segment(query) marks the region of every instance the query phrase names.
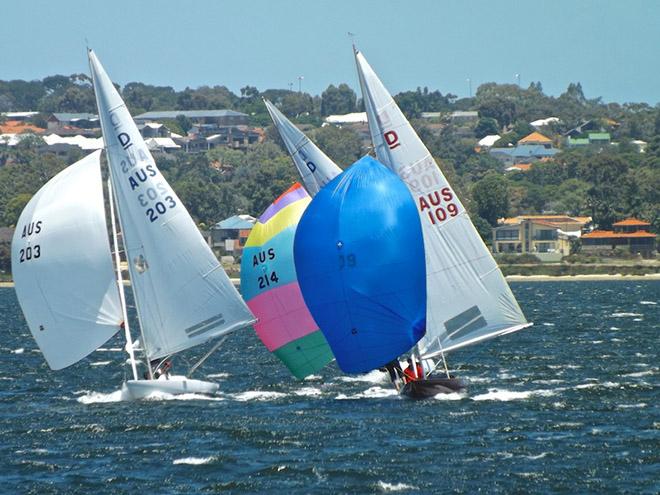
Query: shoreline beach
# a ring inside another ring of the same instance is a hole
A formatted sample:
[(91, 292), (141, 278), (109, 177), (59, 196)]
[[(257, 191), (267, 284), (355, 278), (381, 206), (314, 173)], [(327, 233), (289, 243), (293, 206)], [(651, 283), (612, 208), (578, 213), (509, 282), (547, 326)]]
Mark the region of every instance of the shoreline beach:
[[(660, 280), (660, 273), (653, 273), (655, 274), (637, 275), (605, 274), (571, 275), (552, 276), (548, 275), (510, 275), (505, 277), (508, 282), (542, 282), (565, 281), (607, 281), (620, 280), (629, 281)], [(1, 281), (0, 288), (14, 288), (14, 283), (9, 281)], [(240, 287), (240, 279), (236, 278), (230, 279), (234, 285)], [(130, 282), (125, 281), (125, 285), (130, 285)]]

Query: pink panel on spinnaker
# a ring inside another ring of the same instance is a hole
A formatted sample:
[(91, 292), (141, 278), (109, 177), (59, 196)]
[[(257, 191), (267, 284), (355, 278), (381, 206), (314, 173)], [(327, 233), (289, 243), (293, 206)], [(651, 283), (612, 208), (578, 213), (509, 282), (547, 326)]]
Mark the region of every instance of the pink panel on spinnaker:
[[(259, 337), (267, 348), (272, 352), (282, 346), (316, 331), (318, 327), (309, 312), (305, 304), (297, 282), (293, 282), (284, 286), (272, 289), (257, 296), (248, 301), (247, 305), (259, 320), (254, 326)], [(271, 316), (265, 318), (265, 314)]]

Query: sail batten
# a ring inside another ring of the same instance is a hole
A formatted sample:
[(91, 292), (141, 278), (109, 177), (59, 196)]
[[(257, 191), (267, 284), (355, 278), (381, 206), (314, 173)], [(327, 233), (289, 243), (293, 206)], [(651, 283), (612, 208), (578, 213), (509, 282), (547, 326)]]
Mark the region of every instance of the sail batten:
[[(119, 94), (93, 52), (89, 51), (89, 59), (113, 188), (117, 199), (116, 203), (137, 310), (143, 337), (142, 345), (149, 359), (161, 358), (206, 342), (213, 338), (250, 325), (254, 318), (206, 243), (182, 202), (162, 175)], [(201, 332), (185, 332), (190, 328), (221, 313), (224, 317)]]
[[(427, 305), (427, 332), (418, 345), (423, 356), (432, 356), (478, 342), (507, 332), (503, 329), (529, 326), (498, 266), (473, 225), (464, 206), (428, 151), (385, 87), (361, 53), (356, 50), (355, 57), (373, 144), (378, 160), (395, 172), (406, 184), (416, 203), (423, 231), (426, 265)], [(458, 329), (448, 330), (447, 322), (457, 321), (474, 307), (480, 313)]]

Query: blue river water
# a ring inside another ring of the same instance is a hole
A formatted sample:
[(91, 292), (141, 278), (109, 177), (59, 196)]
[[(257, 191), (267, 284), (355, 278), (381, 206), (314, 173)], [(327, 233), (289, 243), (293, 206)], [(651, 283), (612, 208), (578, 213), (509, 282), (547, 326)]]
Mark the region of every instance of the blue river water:
[[(470, 383), (468, 394), (415, 402), (398, 397), (378, 371), (362, 376), (344, 376), (334, 364), (304, 382), (296, 382), (250, 331), (237, 332), (196, 374), (219, 382), (221, 391), (216, 397), (189, 395), (176, 398), (164, 396), (140, 402), (121, 402), (119, 388), (124, 376), (122, 342), (118, 336), (79, 364), (55, 373), (49, 370), (31, 337), (12, 289), (0, 289), (0, 493), (294, 493), (650, 493), (660, 493), (660, 360), (660, 281), (564, 282), (510, 284), (534, 328), (451, 353), (450, 366)], [(194, 356), (175, 360), (175, 371), (184, 372)]]

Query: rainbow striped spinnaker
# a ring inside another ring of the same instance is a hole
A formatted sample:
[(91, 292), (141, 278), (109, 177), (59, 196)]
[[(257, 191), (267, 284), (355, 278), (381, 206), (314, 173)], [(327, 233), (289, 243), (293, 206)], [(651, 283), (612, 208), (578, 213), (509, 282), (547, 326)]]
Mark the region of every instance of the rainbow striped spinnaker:
[(298, 284), (293, 254), (293, 246), (296, 228), (301, 217), (311, 199), (300, 183), (296, 183), (272, 203), (261, 216), (248, 237), (243, 253), (241, 267), (241, 291), (247, 304), (258, 320), (254, 326), (258, 336), (268, 349), (281, 359), (295, 377), (301, 379), (323, 368), (333, 357), (329, 345), (306, 307)]

